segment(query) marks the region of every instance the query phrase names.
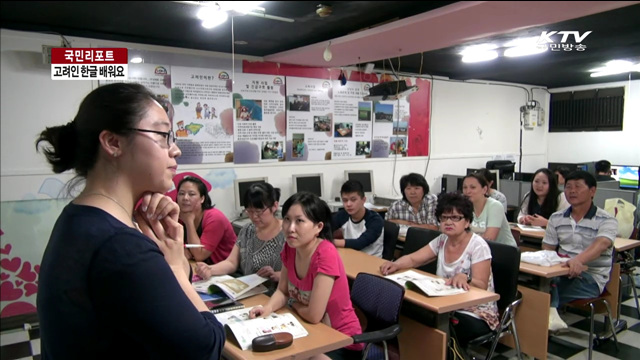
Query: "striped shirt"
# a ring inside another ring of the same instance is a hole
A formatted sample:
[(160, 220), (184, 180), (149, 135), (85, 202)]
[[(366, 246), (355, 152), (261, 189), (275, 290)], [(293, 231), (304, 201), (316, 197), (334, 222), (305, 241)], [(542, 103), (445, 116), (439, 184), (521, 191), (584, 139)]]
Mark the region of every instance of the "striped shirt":
[(608, 213), (592, 204), (584, 218), (577, 222), (571, 217), (572, 206), (564, 211), (555, 212), (550, 216), (543, 243), (552, 246), (558, 246), (558, 253), (562, 255), (569, 255), (570, 258), (574, 258), (585, 250), (598, 238), (602, 237), (611, 241), (611, 246), (601, 253), (599, 257), (589, 263), (585, 264), (588, 268), (587, 272), (592, 275), (602, 292), (609, 279), (612, 262), (612, 258), (613, 244), (615, 240), (618, 228), (617, 220)]
[(385, 217), (386, 220), (403, 220), (412, 222), (418, 224), (426, 224), (437, 225), (435, 214), (435, 211), (437, 203), (437, 197), (432, 194), (426, 194), (423, 198), (417, 213), (414, 210), (410, 203), (404, 199), (394, 202), (388, 210)]

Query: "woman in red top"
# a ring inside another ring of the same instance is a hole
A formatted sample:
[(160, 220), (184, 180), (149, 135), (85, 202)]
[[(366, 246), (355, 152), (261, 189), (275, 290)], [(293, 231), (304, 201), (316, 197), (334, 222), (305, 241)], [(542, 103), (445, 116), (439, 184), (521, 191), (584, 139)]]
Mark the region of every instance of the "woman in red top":
[[(278, 288), (266, 305), (253, 308), (250, 313), (251, 317), (268, 315), (288, 304), (305, 320), (311, 323), (323, 323), (349, 336), (363, 333), (351, 302), (348, 281), (342, 261), (332, 241), (331, 224), (331, 212), (327, 205), (313, 193), (301, 192), (292, 196), (284, 203), (282, 228), (287, 241), (281, 254), (283, 264)], [(314, 357), (316, 359), (361, 357), (362, 344), (354, 344), (327, 354)]]
[(180, 220), (184, 225), (184, 244), (201, 244), (205, 247), (185, 249), (185, 255), (189, 260), (202, 261), (213, 264), (223, 261), (227, 258), (236, 242), (236, 235), (230, 222), (220, 210), (214, 208), (207, 190), (211, 188), (205, 184), (202, 179), (193, 175), (184, 176), (179, 182), (178, 187), (177, 202), (180, 207)]

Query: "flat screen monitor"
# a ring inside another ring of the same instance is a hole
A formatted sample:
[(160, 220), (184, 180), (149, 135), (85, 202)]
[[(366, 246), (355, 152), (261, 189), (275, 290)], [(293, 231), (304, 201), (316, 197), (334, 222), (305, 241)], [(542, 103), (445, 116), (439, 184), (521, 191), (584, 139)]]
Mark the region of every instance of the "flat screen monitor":
[(611, 176), (620, 183), (619, 187), (622, 189), (639, 189), (639, 172), (640, 167), (638, 166), (612, 165), (611, 168), (612, 174)]
[(259, 178), (241, 179), (234, 179), (234, 187), (235, 201), (236, 209), (240, 211), (244, 209), (245, 205), (244, 200), (245, 194), (251, 185), (257, 183), (268, 183), (268, 177), (257, 177)]
[(360, 182), (363, 186), (365, 193), (374, 193), (373, 176), (373, 170), (353, 171), (345, 170), (345, 180), (355, 180)]
[(304, 174), (292, 175), (293, 189), (295, 193), (303, 191), (310, 192), (315, 194), (322, 199), (323, 193), (323, 176), (320, 172), (320, 174)]
[(514, 180), (517, 180), (527, 182), (533, 182), (534, 174), (534, 173), (533, 173), (518, 172), (514, 173)]
[(487, 170), (499, 170), (500, 178), (503, 179), (511, 179), (513, 174), (515, 170), (515, 163), (511, 161), (507, 160), (494, 160), (492, 161), (487, 161), (486, 166)]

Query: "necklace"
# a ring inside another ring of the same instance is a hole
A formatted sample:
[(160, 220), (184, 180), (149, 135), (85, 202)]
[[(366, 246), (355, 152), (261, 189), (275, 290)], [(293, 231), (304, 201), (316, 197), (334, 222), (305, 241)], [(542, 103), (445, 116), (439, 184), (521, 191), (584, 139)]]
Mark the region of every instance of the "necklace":
[(83, 197), (94, 195), (101, 196), (106, 198), (112, 201), (122, 208), (131, 220), (131, 218), (133, 218), (132, 214), (129, 213), (123, 205), (114, 198), (105, 194), (97, 192), (90, 192), (92, 193), (87, 193), (80, 196)]

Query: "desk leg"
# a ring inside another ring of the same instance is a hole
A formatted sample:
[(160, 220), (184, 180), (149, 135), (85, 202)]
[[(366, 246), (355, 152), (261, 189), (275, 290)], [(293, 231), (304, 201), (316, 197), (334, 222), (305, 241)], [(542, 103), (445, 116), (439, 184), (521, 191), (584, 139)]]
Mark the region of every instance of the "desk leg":
[(552, 278), (538, 277), (539, 279), (539, 290), (544, 293), (550, 294), (550, 286)]
[(436, 328), (441, 331), (445, 333), (448, 339), (450, 335), (449, 332), (450, 314), (448, 313), (444, 313), (442, 314), (438, 314), (437, 317), (436, 322), (437, 320)]

